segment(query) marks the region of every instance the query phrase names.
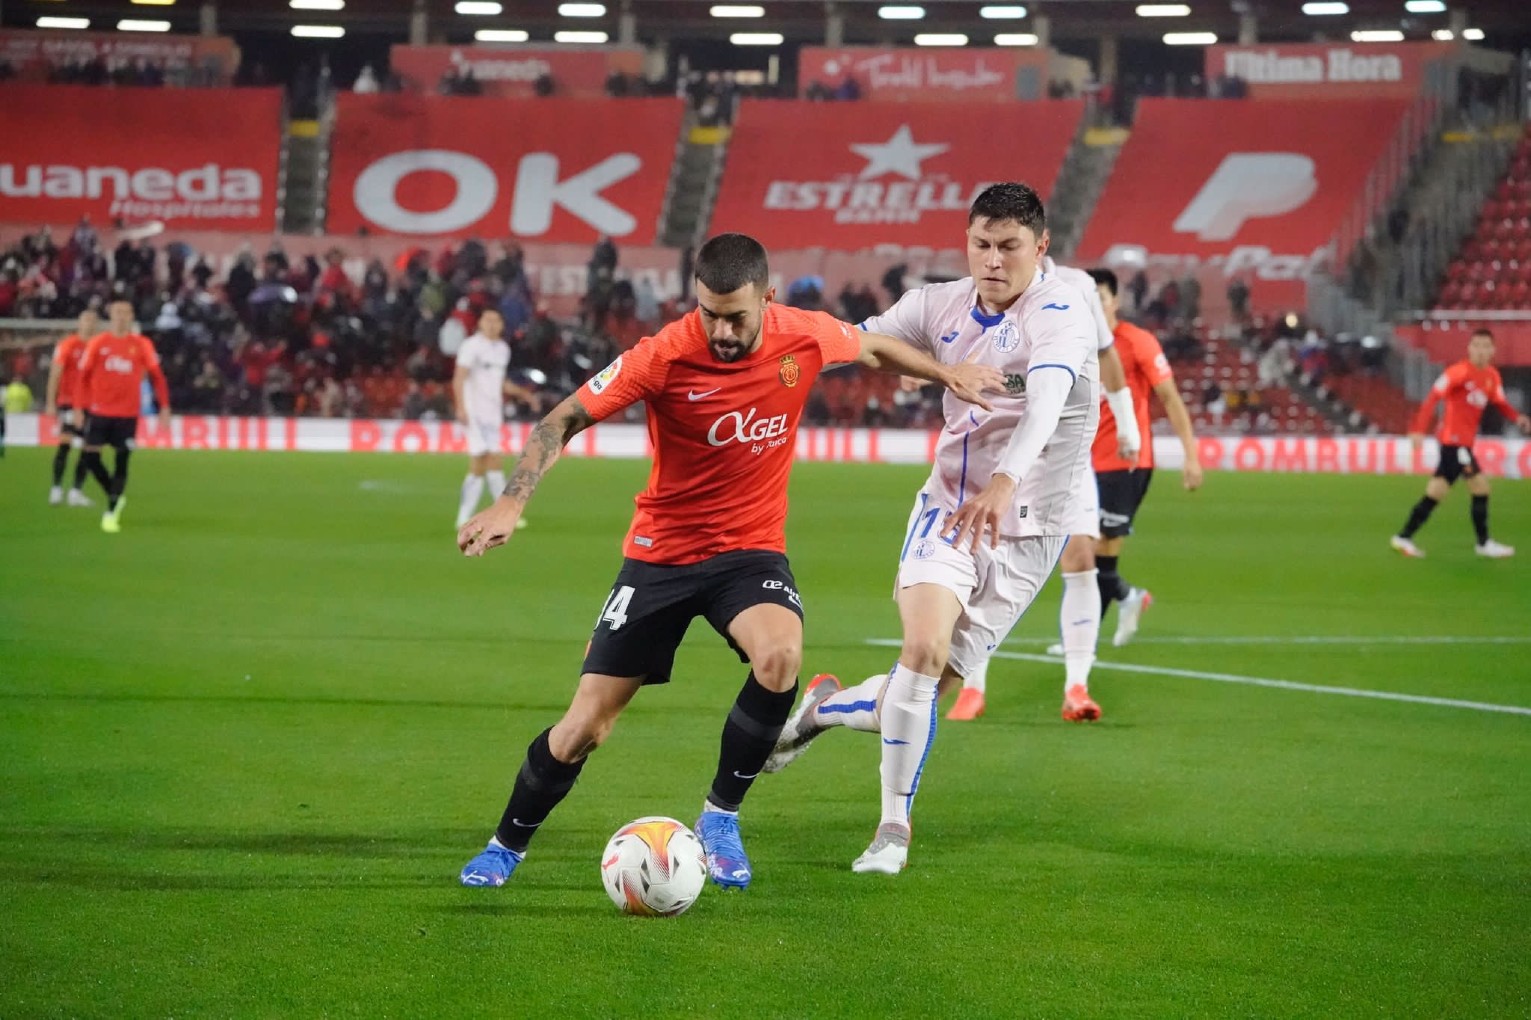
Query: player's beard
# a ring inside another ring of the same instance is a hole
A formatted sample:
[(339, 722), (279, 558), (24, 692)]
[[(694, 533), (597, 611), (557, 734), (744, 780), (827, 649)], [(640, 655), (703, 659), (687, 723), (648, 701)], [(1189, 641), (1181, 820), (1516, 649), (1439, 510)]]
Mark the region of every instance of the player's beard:
[(709, 339), (709, 347), (715, 358), (720, 361), (726, 363), (736, 362), (744, 359), (755, 350), (759, 342), (759, 330), (747, 340), (740, 338), (731, 338), (723, 340)]

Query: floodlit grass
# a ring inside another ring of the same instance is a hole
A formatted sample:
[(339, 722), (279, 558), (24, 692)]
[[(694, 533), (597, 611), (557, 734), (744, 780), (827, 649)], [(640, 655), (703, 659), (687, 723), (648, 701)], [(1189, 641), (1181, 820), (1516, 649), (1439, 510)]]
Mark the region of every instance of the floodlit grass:
[[(714, 765), (719, 728), (745, 671), (702, 621), (694, 626), (670, 686), (643, 691), (506, 888), (463, 890), (454, 876), (492, 831), (527, 742), (566, 705), (585, 641), (619, 561), (621, 537), (644, 464), (567, 461), (553, 473), (512, 545), (473, 563), (456, 555), (451, 528), (462, 461), (444, 457), (139, 453), (121, 536), (102, 535), (94, 512), (46, 506), (47, 451), (11, 450), (0, 464), (0, 960), (0, 1016), (1294, 1016), (1525, 1016), (1531, 1007), (1531, 716), (1100, 670), (1091, 684), (1106, 719), (1085, 728), (1058, 719), (1062, 666), (1006, 659), (991, 669), (989, 714), (977, 724), (942, 724), (920, 795), (910, 869), (893, 879), (848, 871), (878, 820), (877, 744), (860, 733), (830, 733), (787, 773), (757, 783), (743, 817), (757, 880), (743, 895), (710, 889), (685, 917), (653, 921), (618, 915), (598, 882), (599, 851), (620, 823), (650, 813), (693, 821)], [(1122, 571), (1157, 595), (1138, 644), (1102, 652), (1103, 661), (1531, 707), (1531, 556), (1498, 563), (1473, 557), (1465, 494), (1456, 492), (1418, 539), (1431, 558), (1406, 562), (1385, 545), (1421, 488), (1419, 479), (1211, 475), (1205, 492), (1186, 496), (1161, 472)], [(809, 611), (805, 674), (830, 669), (854, 680), (884, 669), (894, 653), (866, 640), (898, 637), (889, 584), (918, 469), (806, 465), (795, 476), (790, 551)], [(1497, 537), (1531, 549), (1531, 485), (1500, 483), (1493, 506)], [(1037, 653), (1056, 626), (1056, 581), (1007, 647)], [(1199, 639), (1321, 637), (1334, 642), (1203, 643)]]

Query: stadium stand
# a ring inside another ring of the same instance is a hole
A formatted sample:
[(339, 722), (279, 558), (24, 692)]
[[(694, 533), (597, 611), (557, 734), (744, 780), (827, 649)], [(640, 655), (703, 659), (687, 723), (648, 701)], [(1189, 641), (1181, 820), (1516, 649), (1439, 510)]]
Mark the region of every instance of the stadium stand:
[(1464, 242), (1459, 253), (1448, 268), (1434, 307), (1443, 310), (1531, 310), (1531, 127), (1526, 128), (1516, 146), (1509, 169), (1482, 208), (1472, 234)]

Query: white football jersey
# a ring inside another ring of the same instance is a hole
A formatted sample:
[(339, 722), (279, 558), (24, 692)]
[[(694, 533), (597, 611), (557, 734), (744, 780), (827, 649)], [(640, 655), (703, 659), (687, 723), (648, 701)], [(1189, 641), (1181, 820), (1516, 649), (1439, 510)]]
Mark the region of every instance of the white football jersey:
[(946, 423), (937, 443), (935, 461), (923, 490), (931, 504), (952, 512), (987, 486), (1014, 432), (1027, 410), (1025, 390), (1027, 375), (1037, 370), (1067, 371), (1074, 381), (1059, 423), (1037, 462), (1018, 485), (1013, 511), (1001, 525), (1001, 534), (1014, 537), (1072, 534), (1081, 515), (1080, 478), (1090, 469), (1090, 449), (1099, 419), (1098, 329), (1081, 289), (1040, 268), (1035, 280), (1006, 312), (990, 315), (981, 310), (972, 278), (930, 285), (907, 292), (893, 308), (860, 324), (863, 330), (895, 336), (922, 349), (946, 365), (970, 359), (997, 368), (1007, 376), (1008, 393), (988, 396), (994, 410), (987, 412), (946, 392), (943, 402)]
[(469, 420), (478, 424), (491, 424), (498, 427), (503, 420), (504, 396), (503, 388), (510, 359), (510, 346), (503, 340), (492, 341), (476, 333), (463, 341), (456, 356), (456, 365), (469, 371), (463, 386), (463, 395)]
[(1098, 338), (1097, 351), (1104, 351), (1114, 345), (1114, 336), (1107, 320), (1095, 280), (1084, 270), (1057, 264), (1050, 256), (1044, 256), (1041, 262), (1041, 269), (1048, 274), (1056, 276), (1082, 292), (1096, 324)]

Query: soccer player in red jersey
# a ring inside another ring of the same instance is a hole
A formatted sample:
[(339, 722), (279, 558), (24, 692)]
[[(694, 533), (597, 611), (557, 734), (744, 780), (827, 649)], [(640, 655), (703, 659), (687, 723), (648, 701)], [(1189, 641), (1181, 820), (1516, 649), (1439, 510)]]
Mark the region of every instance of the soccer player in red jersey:
[(1119, 574), (1119, 560), (1126, 537), (1132, 533), (1132, 523), (1152, 479), (1154, 464), (1149, 396), (1157, 397), (1183, 448), (1182, 483), (1191, 492), (1201, 487), (1204, 477), (1191, 417), (1178, 391), (1171, 368), (1155, 335), (1119, 318), (1119, 284), (1111, 270), (1092, 269), (1132, 394), (1142, 442), (1136, 464), (1121, 459), (1117, 446), (1115, 421), (1110, 408), (1103, 406), (1101, 422), (1092, 453), (1100, 497), (1101, 537), (1096, 546), (1097, 582), (1101, 594), (1103, 615), (1113, 601), (1120, 603), (1118, 625), (1112, 641), (1114, 646), (1123, 646), (1135, 635), (1143, 610), (1152, 600), (1147, 590), (1129, 585)]
[(1411, 540), (1458, 478), (1465, 478), (1472, 497), (1471, 518), (1476, 533), (1476, 554), (1494, 559), (1513, 556), (1515, 549), (1489, 538), (1488, 517), (1489, 481), (1483, 474), (1472, 449), (1485, 407), (1494, 406), (1524, 432), (1531, 432), (1531, 418), (1517, 411), (1506, 399), (1499, 371), (1490, 365), (1494, 354), (1494, 338), (1488, 329), (1477, 329), (1470, 338), (1467, 358), (1449, 367), (1436, 381), (1414, 420), (1410, 438), (1417, 450), (1430, 426), (1438, 403), (1445, 402), (1445, 414), (1436, 435), (1440, 448), (1438, 465), (1426, 488), (1426, 492), (1412, 510), (1404, 528), (1390, 540), (1393, 548), (1408, 557), (1421, 558), (1425, 555)]
[[(108, 505), (101, 522), (103, 532), (119, 533), (130, 456), (137, 431), (143, 377), (148, 376), (153, 386), (163, 427), (169, 427), (170, 411), (167, 382), (151, 340), (133, 331), (134, 313), (131, 302), (116, 299), (108, 308), (110, 328), (89, 341), (81, 358), (79, 391), (90, 418), (86, 427), (84, 461), (86, 468), (108, 494)], [(113, 475), (108, 476), (99, 451), (109, 444), (115, 451)]]
[(606, 739), (624, 707), (644, 684), (668, 681), (677, 648), (692, 620), (701, 615), (752, 668), (723, 727), (717, 771), (695, 828), (705, 847), (710, 877), (720, 886), (744, 888), (752, 877), (736, 818), (741, 802), (770, 754), (794, 703), (802, 651), (802, 601), (785, 554), (788, 478), (794, 458), (798, 423), (815, 378), (827, 365), (852, 362), (943, 383), (959, 398), (987, 407), (981, 391), (1003, 392), (1004, 379), (996, 370), (968, 363), (948, 367), (892, 336), (865, 333), (828, 315), (772, 304), (766, 250), (748, 235), (723, 233), (700, 248), (694, 268), (698, 309), (621, 355), (538, 423), (502, 496), (458, 531), (458, 546), (471, 557), (507, 542), (536, 486), (574, 434), (640, 400), (645, 401), (654, 462), (624, 544), (624, 561), (597, 621), (573, 701), (561, 720), (532, 741), (493, 839), (459, 874), (464, 886), (502, 885), (522, 860), (533, 834), (572, 787), (588, 755)]
[[(87, 309), (79, 314), (76, 332), (62, 339), (54, 349), (46, 390), (45, 413), (58, 419), (59, 441), (53, 464), (49, 501), (52, 506), (66, 502), (62, 485), (70, 448), (83, 442), (85, 409), (79, 386), (80, 362), (87, 342), (99, 332), (99, 318), (93, 309)], [(82, 491), (86, 470), (83, 456), (77, 458), (72, 487), (68, 493), (67, 501), (69, 506), (89, 506), (92, 502)]]

